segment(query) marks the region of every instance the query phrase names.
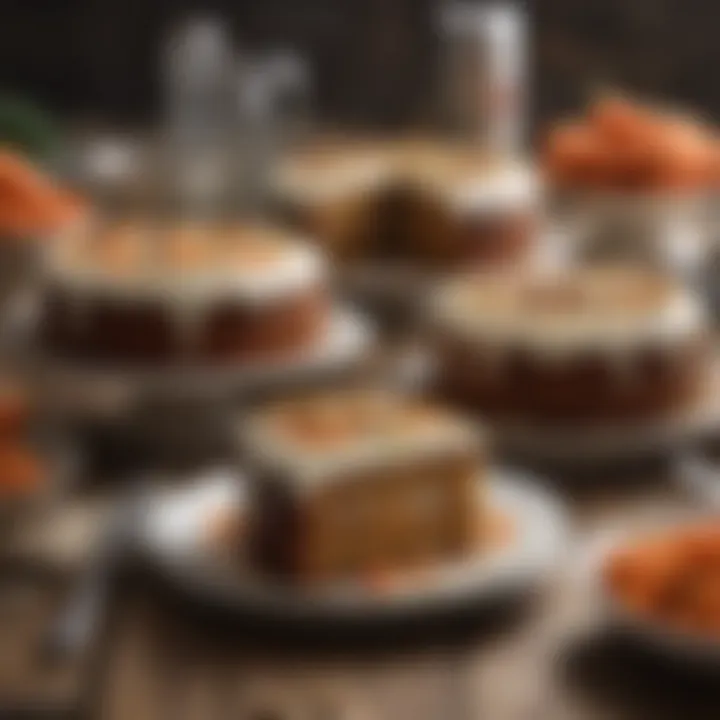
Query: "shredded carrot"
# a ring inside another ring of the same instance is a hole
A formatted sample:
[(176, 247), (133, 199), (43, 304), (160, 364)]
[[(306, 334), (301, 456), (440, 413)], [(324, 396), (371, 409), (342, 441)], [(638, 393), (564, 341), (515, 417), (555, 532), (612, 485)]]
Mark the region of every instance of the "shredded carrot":
[(42, 466), (36, 455), (28, 449), (18, 444), (1, 444), (0, 449), (0, 498), (24, 496), (38, 490), (43, 478)]
[(35, 237), (54, 232), (78, 218), (84, 213), (85, 207), (81, 199), (66, 190), (58, 188), (52, 180), (24, 158), (8, 150), (0, 150), (0, 236), (24, 237), (28, 236)]
[(543, 158), (546, 171), (553, 183), (566, 187), (624, 191), (701, 191), (715, 186), (720, 178), (720, 164), (717, 133), (700, 119), (642, 105), (621, 97), (608, 96), (599, 99), (591, 105), (585, 117), (554, 125), (546, 137)]

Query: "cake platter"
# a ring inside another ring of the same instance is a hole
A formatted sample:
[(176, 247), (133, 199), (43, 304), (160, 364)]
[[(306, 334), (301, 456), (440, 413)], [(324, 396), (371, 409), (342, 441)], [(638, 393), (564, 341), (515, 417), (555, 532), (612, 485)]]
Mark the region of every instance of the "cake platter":
[[(320, 624), (389, 622), (443, 616), (464, 609), (480, 608), (490, 601), (537, 588), (547, 580), (561, 559), (569, 531), (560, 502), (528, 478), (505, 470), (493, 470), (489, 479), (478, 483), (478, 510), (489, 508), (509, 520), (510, 531), (505, 542), (480, 549), (469, 557), (408, 574), (349, 583), (303, 590), (284, 587), (262, 579), (242, 560), (244, 546), (242, 533), (245, 487), (232, 472), (211, 472), (187, 488), (159, 491), (149, 499), (140, 535), (142, 552), (167, 579), (193, 601), (222, 610), (283, 622)], [(239, 533), (217, 532), (228, 526), (222, 518), (239, 518)]]
[(490, 277), (462, 276), (441, 287), (431, 305), (431, 321), (442, 342), (438, 342), (435, 382), (441, 393), (479, 411), (486, 410), (501, 446), (508, 452), (534, 460), (563, 461), (622, 459), (669, 449), (718, 426), (720, 419), (717, 360), (711, 342), (711, 330), (701, 298), (675, 279), (651, 269), (610, 265), (580, 268), (544, 276), (508, 274)]
[(684, 449), (688, 444), (705, 438), (720, 430), (720, 363), (716, 363), (706, 391), (696, 402), (683, 411), (661, 419), (604, 425), (555, 426), (546, 424), (500, 423), (490, 424), (500, 449), (510, 456), (527, 460), (585, 466), (594, 463), (646, 458)]
[(179, 364), (171, 367), (164, 366), (143, 368), (104, 364), (81, 363), (54, 356), (39, 346), (35, 335), (36, 321), (36, 303), (25, 302), (14, 309), (13, 316), (6, 320), (5, 341), (15, 350), (15, 354), (34, 372), (51, 406), (72, 415), (113, 418), (139, 405), (157, 400), (190, 402), (216, 400), (240, 399), (249, 394), (307, 382), (359, 366), (368, 359), (374, 343), (374, 332), (371, 322), (362, 315), (343, 306), (333, 309), (324, 337), (314, 346), (278, 360), (249, 361), (215, 366)]

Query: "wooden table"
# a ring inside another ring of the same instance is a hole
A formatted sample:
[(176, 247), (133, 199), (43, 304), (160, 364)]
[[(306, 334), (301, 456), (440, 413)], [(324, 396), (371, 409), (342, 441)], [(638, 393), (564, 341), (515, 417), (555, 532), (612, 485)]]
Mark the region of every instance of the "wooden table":
[(408, 719), (489, 718), (496, 720), (587, 720), (598, 718), (720, 718), (720, 675), (703, 668), (673, 663), (600, 628), (596, 607), (582, 572), (583, 547), (597, 532), (612, 525), (631, 526), (693, 511), (692, 503), (672, 481), (654, 468), (564, 483), (560, 489), (567, 498), (577, 532), (571, 560), (534, 601), (458, 619), (421, 637), (383, 638), (349, 644), (313, 635), (293, 637), (237, 625), (182, 600), (171, 589), (144, 573), (130, 572), (119, 591), (105, 637), (91, 655), (55, 668), (39, 661), (40, 641), (66, 585), (51, 573), (2, 573), (0, 611), (0, 709), (22, 708), (51, 717), (74, 716), (83, 708), (91, 717), (112, 720), (210, 720), (230, 718), (339, 718)]

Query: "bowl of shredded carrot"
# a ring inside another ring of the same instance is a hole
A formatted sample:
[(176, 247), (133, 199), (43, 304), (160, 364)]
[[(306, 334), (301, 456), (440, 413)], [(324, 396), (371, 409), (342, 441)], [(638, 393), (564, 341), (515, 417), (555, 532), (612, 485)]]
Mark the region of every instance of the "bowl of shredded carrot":
[(541, 165), (545, 179), (557, 205), (556, 214), (569, 231), (573, 246), (579, 253), (613, 259), (637, 259), (658, 261), (669, 268), (693, 271), (702, 267), (714, 248), (717, 229), (715, 202), (720, 189), (720, 130), (692, 112), (641, 102), (623, 95), (610, 94), (597, 97), (582, 116), (550, 126), (542, 148)]
[(720, 524), (716, 515), (663, 528), (619, 543), (604, 555), (601, 567), (601, 586), (614, 616), (625, 629), (661, 648), (686, 654), (709, 653), (717, 660), (720, 649)]

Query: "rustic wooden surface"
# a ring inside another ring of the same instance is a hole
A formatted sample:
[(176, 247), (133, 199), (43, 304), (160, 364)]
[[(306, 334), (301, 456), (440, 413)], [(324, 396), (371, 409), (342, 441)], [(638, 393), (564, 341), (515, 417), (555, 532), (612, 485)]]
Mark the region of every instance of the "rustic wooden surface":
[(720, 716), (720, 675), (703, 668), (663, 661), (640, 647), (602, 631), (597, 608), (582, 571), (584, 547), (599, 531), (614, 526), (631, 526), (695, 511), (692, 501), (668, 478), (659, 479), (654, 468), (646, 480), (640, 470), (627, 477), (610, 473), (562, 484), (577, 531), (571, 559), (542, 595), (512, 611), (465, 617), (447, 626), (421, 629), (425, 637), (384, 638), (350, 643), (311, 635), (283, 637), (282, 633), (244, 627), (182, 601), (166, 587), (134, 572), (120, 588), (106, 635), (90, 655), (56, 667), (42, 661), (42, 633), (56, 613), (65, 585), (48, 572), (0, 572), (0, 717), (13, 708), (29, 708), (49, 717), (74, 716), (83, 708), (101, 720), (211, 720), (229, 718), (358, 718), (389, 719), (492, 718), (496, 720), (580, 720), (600, 718), (715, 718)]
[(0, 583), (0, 717), (24, 717), (28, 714), (41, 716), (62, 717), (63, 713), (79, 711), (87, 695), (86, 681), (89, 677), (89, 653), (65, 662), (54, 662), (45, 651), (44, 631), (62, 606), (65, 584), (46, 572), (26, 572), (15, 569), (4, 569)]

